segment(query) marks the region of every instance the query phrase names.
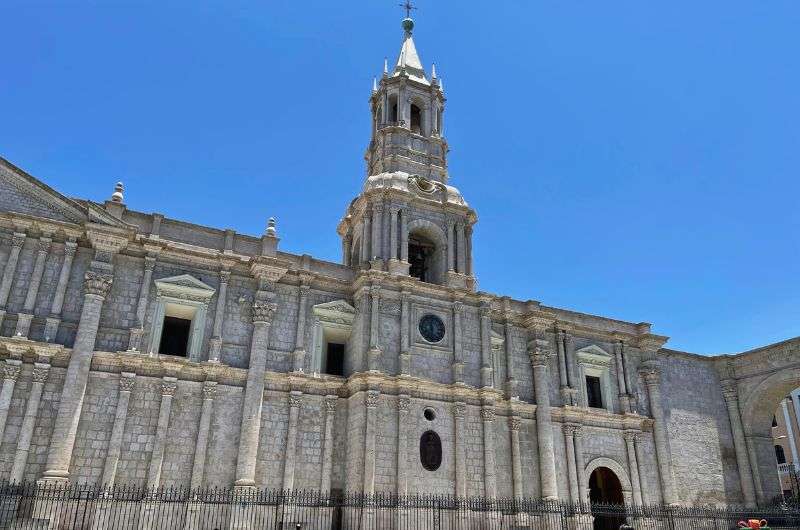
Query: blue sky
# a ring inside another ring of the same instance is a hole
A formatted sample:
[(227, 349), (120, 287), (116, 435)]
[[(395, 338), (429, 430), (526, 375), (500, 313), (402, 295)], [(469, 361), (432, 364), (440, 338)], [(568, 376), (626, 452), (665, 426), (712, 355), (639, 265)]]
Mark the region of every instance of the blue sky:
[[(702, 353), (735, 352), (800, 335), (799, 169), (800, 165), (800, 3), (793, 1), (616, 2), (503, 0), (485, 3), (419, 0), (414, 38), (425, 65), (436, 62), (448, 99), (444, 130), (449, 141), (451, 181), (479, 213), (473, 250), (481, 290), (626, 320), (653, 322), (653, 331), (670, 336), (669, 347)], [(334, 227), (364, 179), (363, 155), (369, 132), (368, 98), (373, 76), (380, 73), (384, 55), (394, 62), (402, 40), (400, 0), (216, 2), (52, 2), (6, 0), (0, 4), (0, 117), (0, 154), (66, 194), (100, 200), (108, 198), (117, 179), (125, 182), (128, 207), (251, 234), (261, 234), (268, 216), (276, 216), (284, 250), (339, 261), (340, 245)]]

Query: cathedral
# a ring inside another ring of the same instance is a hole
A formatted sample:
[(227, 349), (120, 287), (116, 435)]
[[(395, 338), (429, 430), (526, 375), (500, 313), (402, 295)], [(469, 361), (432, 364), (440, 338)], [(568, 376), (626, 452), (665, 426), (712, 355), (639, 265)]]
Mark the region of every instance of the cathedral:
[(127, 209), (121, 183), (106, 202), (67, 197), (8, 161), (0, 159), (0, 351), (3, 381), (0, 391), (0, 480), (44, 485), (72, 483), (203, 488), (418, 493), (491, 498), (526, 498), (571, 501), (596, 500), (633, 504), (696, 505), (765, 504), (780, 493), (769, 426), (777, 403), (800, 383), (800, 338), (746, 352), (707, 356), (669, 349), (648, 323), (627, 322), (478, 290), (473, 260), (473, 227), (479, 218), (448, 173), (444, 90), (434, 68), (425, 69), (415, 46), (413, 19), (402, 20), (402, 45), (395, 66), (386, 65), (369, 98), (371, 134), (365, 156), (367, 178), (350, 180), (355, 194), (336, 229), (343, 250), (339, 263), (281, 251), (278, 225), (271, 218), (259, 237)]

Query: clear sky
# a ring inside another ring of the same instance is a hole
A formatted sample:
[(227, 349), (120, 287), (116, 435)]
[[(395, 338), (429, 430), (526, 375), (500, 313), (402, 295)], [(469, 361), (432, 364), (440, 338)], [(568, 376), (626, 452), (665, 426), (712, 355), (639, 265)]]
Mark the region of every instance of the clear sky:
[[(735, 352), (800, 335), (800, 184), (800, 1), (613, 1), (500, 0), (493, 2), (419, 0), (414, 38), (424, 64), (436, 63), (448, 97), (444, 131), (450, 143), (450, 178), (478, 213), (474, 245), (475, 266), (481, 290), (626, 320), (652, 322), (654, 332), (670, 336), (669, 347), (701, 353)], [(394, 62), (402, 40), (400, 0), (215, 2), (179, 1), (70, 1), (3, 0), (0, 4), (0, 154), (62, 192), (99, 201), (108, 198), (117, 179), (125, 182), (128, 207), (255, 235), (262, 233), (268, 216), (277, 216), (282, 250), (338, 261), (341, 253), (335, 225), (364, 180), (363, 154), (369, 139), (368, 99), (373, 76), (380, 74), (384, 55)]]

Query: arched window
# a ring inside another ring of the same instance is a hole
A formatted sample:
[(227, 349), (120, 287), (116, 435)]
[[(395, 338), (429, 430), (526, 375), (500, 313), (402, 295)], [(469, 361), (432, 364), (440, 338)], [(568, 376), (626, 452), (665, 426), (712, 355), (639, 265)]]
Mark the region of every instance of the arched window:
[(423, 468), (429, 471), (435, 471), (440, 467), (442, 460), (442, 446), (440, 438), (436, 432), (432, 431), (427, 431), (422, 436), (420, 440), (420, 460)]
[(422, 134), (422, 113), (420, 109), (416, 104), (412, 104), (410, 108), (410, 127), (411, 131), (418, 134)]
[(783, 447), (779, 445), (775, 445), (775, 451), (777, 464), (784, 464), (786, 463), (786, 459), (785, 454)]
[(424, 282), (435, 283), (434, 277), (436, 276), (435, 266), (436, 250), (434, 243), (421, 234), (411, 234), (408, 239), (409, 243), (408, 256), (410, 267), (409, 274), (414, 277)]
[(388, 119), (389, 123), (397, 123), (399, 118), (398, 117), (398, 107), (397, 96), (390, 96), (389, 101), (389, 108), (388, 106), (389, 114)]

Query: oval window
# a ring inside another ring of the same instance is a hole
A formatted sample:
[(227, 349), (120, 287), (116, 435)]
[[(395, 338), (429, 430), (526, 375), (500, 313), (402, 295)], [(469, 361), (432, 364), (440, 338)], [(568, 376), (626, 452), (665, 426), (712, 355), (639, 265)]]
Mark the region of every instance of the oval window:
[(440, 467), (442, 459), (442, 447), (440, 437), (433, 431), (427, 431), (422, 436), (420, 440), (420, 458), (422, 466), (429, 471), (435, 471)]

